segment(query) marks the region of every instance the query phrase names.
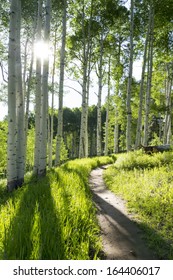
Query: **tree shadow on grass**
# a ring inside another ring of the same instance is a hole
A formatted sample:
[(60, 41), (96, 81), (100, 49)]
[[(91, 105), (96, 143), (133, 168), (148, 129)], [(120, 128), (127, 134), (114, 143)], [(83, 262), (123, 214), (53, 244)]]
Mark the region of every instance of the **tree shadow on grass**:
[[(92, 260), (97, 256), (98, 250), (98, 244), (96, 244), (96, 240), (98, 236), (96, 233), (96, 227), (93, 228), (92, 213), (93, 215), (94, 208), (90, 209), (92, 204), (85, 206), (81, 208), (80, 194), (83, 197), (87, 182), (86, 178), (84, 178), (80, 172), (65, 166), (59, 170), (52, 169), (56, 180), (60, 182), (63, 187), (63, 194), (65, 206), (66, 216), (66, 220), (64, 224), (65, 227), (66, 222), (71, 224), (70, 231), (70, 236), (66, 237), (65, 241), (68, 245), (66, 253), (70, 259), (88, 259)], [(76, 176), (74, 179), (73, 174), (77, 175), (80, 179), (80, 184), (78, 180), (76, 185), (75, 182)], [(66, 174), (70, 175), (70, 177), (63, 176)], [(89, 198), (87, 194), (85, 199)], [(72, 185), (70, 184), (70, 180), (72, 181)]]
[(41, 179), (36, 183), (31, 183), (21, 191), (25, 192), (24, 193), (19, 204), (20, 205), (16, 205), (17, 208), (15, 216), (11, 222), (10, 227), (5, 237), (4, 242), (4, 259), (21, 259), (25, 260), (30, 259), (64, 259), (64, 248), (63, 243), (60, 223), (59, 214), (55, 208), (55, 203), (52, 196), (51, 191), (49, 177), (44, 177), (46, 178)]
[(0, 205), (4, 205), (8, 200), (9, 198), (13, 196), (13, 193), (11, 193), (7, 192), (6, 183), (7, 182), (1, 182), (1, 179), (0, 182)]
[(75, 174), (80, 178), (81, 184), (81, 185), (84, 189), (86, 194), (89, 195), (90, 193), (89, 184), (88, 177), (89, 179), (89, 175), (90, 171), (88, 174), (88, 172), (84, 166), (80, 166), (76, 168), (71, 168), (67, 165), (69, 164), (64, 164), (66, 165), (62, 166), (62, 171), (63, 169), (65, 173), (66, 172), (70, 174), (74, 173)]

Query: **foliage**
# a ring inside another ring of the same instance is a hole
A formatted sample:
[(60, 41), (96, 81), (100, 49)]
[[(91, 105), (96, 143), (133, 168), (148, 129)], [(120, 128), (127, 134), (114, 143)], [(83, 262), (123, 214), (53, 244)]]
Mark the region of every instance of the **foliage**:
[(164, 152), (163, 154), (159, 153), (152, 156), (145, 155), (140, 151), (136, 152), (132, 152), (127, 154), (119, 155), (116, 163), (105, 171), (104, 178), (106, 183), (111, 190), (126, 200), (129, 211), (134, 213), (134, 218), (140, 226), (144, 229), (149, 246), (154, 250), (160, 259), (173, 259), (173, 235), (172, 231), (173, 219), (173, 210), (172, 206), (173, 200), (173, 156), (172, 152)]
[(5, 191), (5, 184), (1, 181), (0, 212), (0, 259), (79, 259), (98, 259), (101, 246), (99, 236), (99, 228), (96, 219), (96, 210), (91, 201), (91, 196), (88, 185), (88, 177), (91, 169), (103, 164), (113, 162), (110, 157), (95, 158), (70, 161), (58, 168), (50, 170), (45, 178), (38, 180), (29, 176), (26, 180), (24, 187), (17, 190), (10, 194)]
[(0, 138), (1, 142), (0, 147), (0, 177), (4, 177), (5, 175), (4, 173), (6, 169), (7, 159), (7, 141), (6, 137), (7, 133), (7, 123), (5, 120), (4, 122), (0, 122)]
[(36, 129), (32, 128), (28, 130), (27, 142), (27, 146), (26, 161), (26, 171), (31, 171), (33, 169), (34, 161), (34, 152), (35, 136), (35, 130)]

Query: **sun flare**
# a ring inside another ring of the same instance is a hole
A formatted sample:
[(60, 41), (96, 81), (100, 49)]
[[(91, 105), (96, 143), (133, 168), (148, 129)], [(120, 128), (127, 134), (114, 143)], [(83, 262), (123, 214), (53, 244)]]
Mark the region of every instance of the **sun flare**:
[(48, 44), (47, 44), (43, 41), (39, 41), (35, 43), (34, 47), (34, 51), (35, 57), (40, 59), (43, 60), (47, 58), (48, 58), (49, 54), (49, 51)]

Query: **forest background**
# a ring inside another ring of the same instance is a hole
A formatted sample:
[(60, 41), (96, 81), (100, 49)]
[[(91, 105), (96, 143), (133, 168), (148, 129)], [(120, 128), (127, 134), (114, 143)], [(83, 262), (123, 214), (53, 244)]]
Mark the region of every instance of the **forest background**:
[[(108, 0), (40, 1), (11, 0), (13, 1), (2, 1), (1, 10), (1, 39), (0, 43), (1, 69), (3, 81), (1, 85), (1, 102), (8, 101), (8, 116), (0, 124), (0, 159), (1, 177), (7, 176), (7, 185), (9, 190), (23, 184), (25, 171), (33, 171), (35, 175), (41, 176), (45, 174), (47, 166), (58, 165), (68, 158), (80, 158), (98, 155), (116, 153), (126, 150), (138, 149), (140, 145), (159, 144), (172, 144), (172, 84), (173, 66), (172, 62), (173, 40), (173, 8), (170, 0), (163, 1), (157, 0), (116, 1)], [(75, 92), (74, 96), (82, 101), (80, 108), (65, 108), (64, 103), (64, 97), (69, 89)], [(141, 61), (141, 79), (137, 81), (133, 75), (134, 61)], [(94, 95), (97, 101), (96, 105), (88, 106)], [(104, 95), (107, 99), (103, 105)]]

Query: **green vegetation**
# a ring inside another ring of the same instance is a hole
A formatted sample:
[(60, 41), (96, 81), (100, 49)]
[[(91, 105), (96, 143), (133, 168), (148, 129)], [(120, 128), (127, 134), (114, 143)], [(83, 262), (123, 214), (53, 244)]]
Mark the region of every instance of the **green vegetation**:
[(70, 161), (58, 168), (49, 170), (46, 177), (38, 180), (27, 175), (24, 186), (11, 193), (6, 193), (6, 180), (1, 180), (0, 195), (0, 259), (79, 259), (98, 259), (101, 246), (99, 236), (99, 228), (96, 220), (95, 209), (92, 203), (90, 192), (88, 185), (88, 177), (92, 168), (108, 163), (113, 162), (112, 157), (97, 157), (95, 158)]
[(130, 212), (134, 213), (134, 218), (144, 230), (148, 242), (150, 247), (153, 248), (161, 259), (173, 259), (173, 206), (173, 152), (167, 152), (155, 154), (151, 156), (145, 154), (141, 151), (137, 151), (119, 155), (115, 164), (107, 169), (104, 174), (104, 178), (107, 185), (112, 191), (119, 195), (127, 201), (127, 206)]
[(7, 157), (6, 153), (7, 147), (7, 136), (6, 138), (7, 130), (7, 122), (5, 121), (1, 122), (0, 120), (0, 178), (6, 177), (5, 176), (6, 165)]

